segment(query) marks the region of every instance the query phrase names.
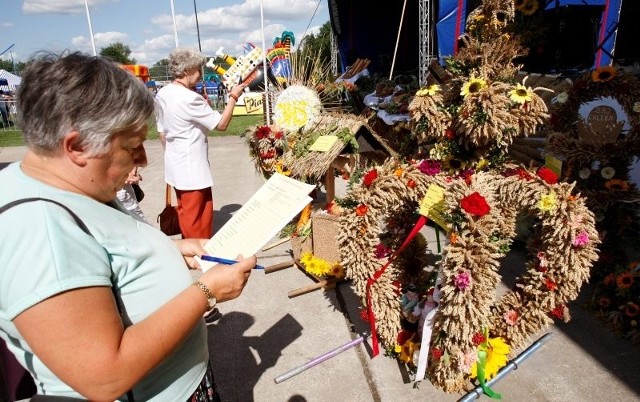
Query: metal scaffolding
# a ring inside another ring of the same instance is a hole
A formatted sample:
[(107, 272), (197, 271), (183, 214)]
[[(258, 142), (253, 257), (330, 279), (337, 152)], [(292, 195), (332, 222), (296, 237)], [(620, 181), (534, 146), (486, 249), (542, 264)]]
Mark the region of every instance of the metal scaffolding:
[(419, 29), (419, 69), (418, 74), (419, 86), (425, 86), (429, 67), (431, 61), (436, 57), (433, 52), (432, 23), (432, 19), (433, 5), (431, 0), (419, 0), (419, 19), (418, 23)]

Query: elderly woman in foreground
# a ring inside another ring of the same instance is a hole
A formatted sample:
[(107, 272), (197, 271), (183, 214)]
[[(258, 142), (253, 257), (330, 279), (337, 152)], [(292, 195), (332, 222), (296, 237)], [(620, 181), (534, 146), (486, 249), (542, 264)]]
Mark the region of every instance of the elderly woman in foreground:
[(0, 208), (16, 200), (34, 197), (38, 200), (22, 201), (0, 213), (0, 334), (22, 365), (30, 371), (41, 394), (103, 400), (134, 398), (141, 401), (216, 400), (207, 344), (207, 331), (202, 315), (216, 303), (235, 298), (240, 295), (256, 262), (255, 256), (241, 260), (233, 266), (214, 266), (193, 283), (186, 262), (193, 263), (193, 256), (202, 253), (206, 239), (172, 240), (155, 228), (134, 218), (115, 198), (133, 167), (147, 165), (144, 141), (154, 114), (154, 96), (132, 75), (107, 59), (73, 53), (59, 56), (45, 53), (31, 60), (23, 72), (18, 98), (19, 122), (28, 150), (23, 160), (12, 164), (0, 172)]

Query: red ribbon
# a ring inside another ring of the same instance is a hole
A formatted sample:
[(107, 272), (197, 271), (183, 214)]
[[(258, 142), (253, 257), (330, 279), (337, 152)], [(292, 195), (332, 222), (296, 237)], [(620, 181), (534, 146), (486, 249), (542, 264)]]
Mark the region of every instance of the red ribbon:
[(425, 224), (427, 220), (426, 216), (421, 215), (411, 231), (399, 249), (396, 250), (389, 258), (386, 264), (376, 271), (373, 276), (367, 280), (366, 294), (367, 302), (367, 317), (369, 322), (372, 340), (372, 344), (373, 358), (379, 354), (379, 344), (376, 330), (375, 317), (372, 306), (372, 302), (370, 290), (372, 285), (383, 275), (387, 268), (408, 245)]

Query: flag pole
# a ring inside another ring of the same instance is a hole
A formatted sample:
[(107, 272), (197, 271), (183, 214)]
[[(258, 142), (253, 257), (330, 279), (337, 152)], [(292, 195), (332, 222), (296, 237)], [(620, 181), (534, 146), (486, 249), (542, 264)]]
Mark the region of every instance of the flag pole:
[(269, 94), (268, 79), (268, 68), (266, 56), (267, 51), (266, 46), (264, 30), (263, 0), (260, 0), (261, 29), (262, 35), (263, 62), (263, 69), (264, 89), (265, 93), (264, 94), (265, 109), (266, 119), (265, 121), (267, 126), (270, 126), (270, 104), (269, 100), (270, 98)]
[(91, 19), (88, 5), (87, 0), (84, 1), (86, 11), (89, 29), (92, 47), (94, 57), (95, 56), (97, 56), (96, 48), (95, 43), (92, 27)]
[(174, 0), (170, 0), (171, 7), (171, 11), (173, 24), (174, 32), (175, 46), (178, 47), (179, 45), (178, 39), (178, 35), (176, 21), (175, 17)]

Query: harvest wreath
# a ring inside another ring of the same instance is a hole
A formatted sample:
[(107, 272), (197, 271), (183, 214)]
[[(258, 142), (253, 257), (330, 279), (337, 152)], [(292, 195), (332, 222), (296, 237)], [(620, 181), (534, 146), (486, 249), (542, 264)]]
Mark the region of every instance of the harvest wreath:
[[(433, 320), (432, 334), (428, 348), (428, 377), (433, 384), (447, 392), (458, 392), (467, 388), (469, 378), (478, 375), (478, 350), (483, 350), (487, 358), (481, 368), (490, 370), (484, 373), (488, 379), (506, 362), (506, 354), (524, 346), (529, 337), (548, 326), (554, 318), (568, 318), (567, 303), (575, 299), (582, 284), (588, 280), (592, 263), (597, 259), (596, 248), (598, 241), (593, 214), (586, 208), (583, 197), (573, 194), (574, 185), (556, 182), (556, 177), (547, 169), (532, 173), (520, 167), (511, 167), (498, 173), (478, 173), (449, 178), (434, 168), (435, 160), (406, 165), (389, 161), (365, 174), (361, 184), (353, 185), (345, 197), (358, 206), (346, 210), (340, 220), (338, 239), (341, 251), (341, 261), (367, 311), (365, 315), (387, 350), (406, 349), (413, 353), (412, 362), (415, 366), (421, 340), (403, 329), (402, 310), (409, 288), (418, 290), (420, 303), (433, 305), (432, 290), (424, 292), (420, 284), (408, 283), (401, 264), (384, 265), (375, 257), (383, 222), (387, 217), (415, 209), (430, 187), (436, 185), (444, 189), (444, 209), (442, 213), (449, 230), (449, 242), (444, 251), (440, 269), (439, 302)], [(505, 256), (514, 237), (516, 217), (522, 213), (535, 217), (534, 233), (528, 245), (529, 254), (525, 273), (517, 279), (514, 288), (494, 301), (501, 277), (498, 273), (501, 258)]]

